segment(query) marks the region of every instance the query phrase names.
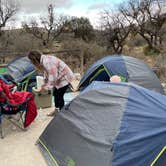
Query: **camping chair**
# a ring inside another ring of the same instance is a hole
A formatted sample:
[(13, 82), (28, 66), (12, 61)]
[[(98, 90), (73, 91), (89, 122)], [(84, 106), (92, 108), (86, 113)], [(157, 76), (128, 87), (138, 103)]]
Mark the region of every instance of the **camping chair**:
[(32, 87), (36, 86), (36, 70), (33, 71), (29, 73), (24, 77), (18, 81), (17, 86), (17, 90), (20, 91), (30, 91), (31, 92), (32, 91)]
[(6, 73), (2, 74), (0, 74), (0, 78), (4, 80), (6, 83), (11, 84), (9, 83), (16, 84), (17, 86), (17, 91), (25, 91), (32, 92), (32, 87), (36, 86), (36, 76), (37, 74), (36, 69), (29, 59), (25, 56), (23, 57), (19, 57), (11, 61), (6, 67)]
[[(22, 126), (24, 122), (23, 118), (24, 112), (25, 112), (27, 108), (27, 104), (30, 99), (28, 98), (27, 97), (25, 101), (18, 104), (11, 104), (10, 101), (6, 95), (6, 93), (13, 93), (13, 88), (16, 86), (13, 84), (7, 84), (2, 78), (1, 80), (1, 84), (0, 101), (0, 130), (1, 138), (3, 138), (3, 131), (2, 127), (3, 117), (7, 119), (16, 126), (22, 129), (25, 129)], [(19, 114), (19, 118), (15, 119), (12, 115), (16, 115), (17, 113)], [(20, 122), (20, 119), (22, 124), (18, 123)], [(6, 91), (3, 90), (6, 89)]]
[[(31, 99), (27, 98), (26, 101), (20, 104), (13, 105), (7, 100), (4, 101), (6, 102), (0, 102), (0, 130), (1, 138), (4, 138), (3, 127), (3, 118), (7, 119), (8, 120), (14, 125), (25, 131), (24, 124), (24, 116), (27, 109), (27, 105), (29, 100)], [(15, 115), (18, 114), (18, 117), (16, 118), (15, 119), (13, 115)]]
[(6, 74), (0, 74), (0, 79), (1, 79), (7, 84), (11, 84), (17, 86), (17, 91), (22, 91), (26, 92), (24, 91), (32, 92), (32, 87), (36, 86), (36, 70), (33, 71), (29, 73), (24, 77), (22, 79), (18, 80), (15, 81), (12, 77), (11, 75), (4, 73)]
[(31, 92), (32, 91), (32, 87), (36, 86), (36, 71), (36, 70), (29, 73), (24, 77), (22, 79), (18, 80), (15, 81), (12, 77), (11, 75), (7, 74), (0, 74), (0, 79), (1, 79), (7, 84), (15, 84), (13, 85), (17, 86), (17, 91), (27, 91)]

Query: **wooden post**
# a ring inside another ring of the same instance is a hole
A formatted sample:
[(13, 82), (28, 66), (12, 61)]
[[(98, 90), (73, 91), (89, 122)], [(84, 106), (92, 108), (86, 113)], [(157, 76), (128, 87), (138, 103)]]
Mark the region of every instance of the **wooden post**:
[(80, 58), (81, 64), (80, 63), (81, 70), (81, 77), (83, 75), (84, 71), (84, 55), (82, 50), (80, 54)]

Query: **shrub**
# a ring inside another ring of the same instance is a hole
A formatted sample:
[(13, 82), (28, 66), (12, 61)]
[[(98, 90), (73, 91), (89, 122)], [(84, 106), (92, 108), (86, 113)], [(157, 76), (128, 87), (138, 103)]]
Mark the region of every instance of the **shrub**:
[(163, 54), (161, 54), (161, 55), (157, 57), (155, 66), (154, 66), (156, 74), (159, 75), (157, 76), (161, 78), (160, 79), (164, 82), (166, 82), (166, 64), (165, 66), (166, 62), (166, 56)]
[[(103, 47), (99, 46), (96, 42), (92, 42), (88, 43), (82, 40), (72, 40), (70, 41), (64, 41), (62, 45), (62, 49), (80, 49), (82, 52), (84, 59), (84, 71), (93, 63), (97, 60), (104, 56), (108, 55), (108, 52), (107, 52), (105, 47)], [(80, 64), (80, 60), (78, 57), (78, 62), (76, 63)], [(78, 67), (79, 69), (79, 66)]]
[(157, 48), (150, 48), (149, 46), (145, 46), (143, 50), (145, 56), (156, 56), (160, 54), (160, 50)]
[(146, 44), (144, 39), (139, 35), (134, 35), (136, 36), (130, 35), (127, 41), (128, 48), (129, 47), (133, 48), (134, 47), (138, 47), (142, 46)]

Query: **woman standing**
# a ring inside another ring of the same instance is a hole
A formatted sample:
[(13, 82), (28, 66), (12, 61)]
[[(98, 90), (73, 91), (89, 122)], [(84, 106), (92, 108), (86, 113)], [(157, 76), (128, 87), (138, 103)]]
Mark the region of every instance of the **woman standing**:
[(74, 75), (72, 71), (68, 66), (68, 65), (63, 62), (63, 61), (56, 57), (48, 55), (44, 55), (37, 51), (31, 51), (28, 53), (28, 57), (31, 61), (36, 67), (38, 69), (43, 72), (44, 76), (44, 82), (45, 82), (40, 91), (48, 90), (53, 88), (53, 92), (55, 107), (54, 111), (48, 114), (48, 116), (53, 116), (55, 115), (57, 111), (61, 110), (64, 105), (64, 95), (69, 85), (73, 80), (74, 79)]

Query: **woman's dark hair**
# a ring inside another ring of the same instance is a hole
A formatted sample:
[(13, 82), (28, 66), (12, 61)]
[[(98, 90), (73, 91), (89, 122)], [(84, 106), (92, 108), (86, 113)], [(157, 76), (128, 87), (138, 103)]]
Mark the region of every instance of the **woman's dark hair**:
[(41, 57), (42, 54), (38, 51), (31, 51), (28, 53), (28, 57), (34, 65), (40, 65), (40, 61)]

